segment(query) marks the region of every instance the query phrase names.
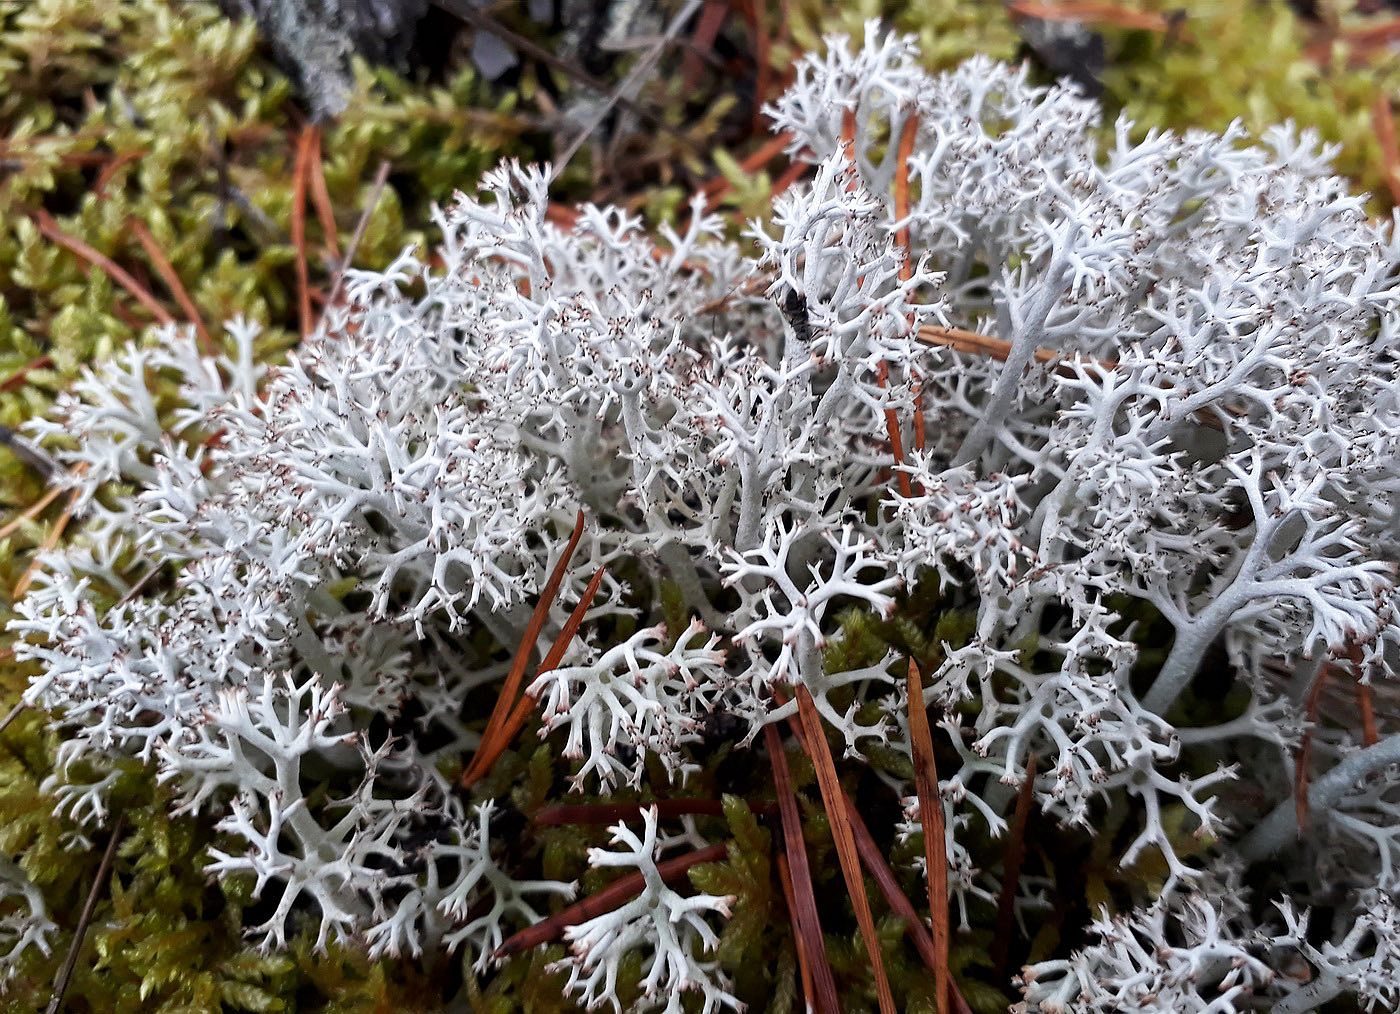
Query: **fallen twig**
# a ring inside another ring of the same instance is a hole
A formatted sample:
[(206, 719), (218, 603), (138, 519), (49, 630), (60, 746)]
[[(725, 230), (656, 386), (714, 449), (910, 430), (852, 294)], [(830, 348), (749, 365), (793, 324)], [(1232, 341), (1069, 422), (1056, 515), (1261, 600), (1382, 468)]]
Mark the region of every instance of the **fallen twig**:
[(115, 821), (93, 882), (87, 896), (66, 957), (55, 979), (51, 999), (44, 1014), (58, 1014), (62, 1007), (63, 999), (68, 987), (89, 925), (96, 907), (97, 902), (106, 883), (124, 827), (124, 815), (119, 815)]

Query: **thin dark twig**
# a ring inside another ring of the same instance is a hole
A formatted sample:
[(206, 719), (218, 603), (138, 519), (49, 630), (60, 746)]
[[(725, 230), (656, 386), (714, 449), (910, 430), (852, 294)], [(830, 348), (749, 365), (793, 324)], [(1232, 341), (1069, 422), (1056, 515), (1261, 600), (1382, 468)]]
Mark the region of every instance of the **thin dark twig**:
[(56, 461), (40, 448), (21, 437), (14, 430), (0, 425), (0, 444), (7, 447), (24, 463), (40, 474), (45, 480), (49, 480), (62, 470)]
[(123, 829), (124, 815), (119, 815), (114, 823), (108, 842), (83, 908), (66, 958), (55, 980), (51, 999), (45, 1014), (58, 1014), (76, 964), (86, 932), (107, 879)]
[(0, 734), (23, 713), (28, 709), (29, 705), (24, 700), (20, 700), (0, 721)]
[[(558, 71), (597, 93), (607, 96), (610, 92), (608, 85), (581, 68), (568, 62), (526, 37), (517, 33), (486, 13), (472, 6), (469, 0), (431, 0), (435, 5), (466, 22), (479, 31), (490, 33), (530, 57)], [(688, 137), (665, 122), (655, 113), (620, 95), (615, 104), (682, 142), (693, 151), (698, 152), (698, 148)]]
[(685, 5), (672, 20), (665, 32), (639, 60), (634, 67), (608, 96), (606, 101), (589, 119), (573, 140), (556, 160), (554, 170), (556, 178), (572, 158), (629, 90), (639, 85), (642, 80), (652, 73), (666, 44), (676, 37), (685, 24), (689, 22), (699, 7), (699, 0), (687, 0)]
[(1001, 891), (999, 896), (995, 935), (991, 950), (992, 967), (999, 981), (1005, 978), (1014, 928), (1014, 906), (1025, 854), (1026, 830), (1032, 806), (1036, 773), (1037, 759), (1032, 755), (1027, 761), (1015, 808), (1013, 820), (1006, 844)]
[(317, 329), (323, 325), (326, 313), (338, 297), (346, 274), (353, 261), (367, 228), (369, 220), (378, 204), (390, 172), (390, 162), (384, 159), (379, 165), (370, 195), (339, 265), (333, 285), (327, 297)]

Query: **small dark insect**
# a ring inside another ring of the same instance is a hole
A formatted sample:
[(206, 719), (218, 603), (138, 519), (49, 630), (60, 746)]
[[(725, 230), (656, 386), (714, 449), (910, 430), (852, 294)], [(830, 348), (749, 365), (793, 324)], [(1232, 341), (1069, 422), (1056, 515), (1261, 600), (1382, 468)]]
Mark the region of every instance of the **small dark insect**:
[(794, 332), (796, 338), (804, 345), (810, 345), (812, 338), (812, 328), (809, 315), (807, 302), (804, 296), (789, 288), (783, 300), (782, 309), (784, 315)]

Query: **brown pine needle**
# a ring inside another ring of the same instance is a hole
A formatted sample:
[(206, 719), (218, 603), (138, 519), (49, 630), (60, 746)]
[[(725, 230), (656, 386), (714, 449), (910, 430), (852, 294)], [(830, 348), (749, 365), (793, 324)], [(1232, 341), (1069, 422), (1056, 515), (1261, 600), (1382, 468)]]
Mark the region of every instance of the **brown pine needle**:
[[(645, 885), (644, 875), (638, 871), (625, 875), (600, 890), (550, 917), (513, 935), (495, 951), (493, 956), (498, 960), (559, 939), (567, 927), (581, 923), (617, 908), (640, 894)], [(728, 854), (728, 844), (718, 843), (657, 864), (657, 870), (664, 882), (673, 885), (694, 866), (724, 860)]]
[(896, 1009), (861, 871), (860, 861), (848, 813), (849, 801), (842, 790), (818, 712), (807, 688), (799, 682), (795, 692), (799, 715), (806, 732), (806, 745), (815, 769), (842, 870), (855, 912), (863, 941), (872, 964), (878, 1001), (881, 1014), (894, 1014)]
[(83, 907), (66, 957), (55, 979), (51, 999), (44, 1014), (58, 1014), (63, 1005), (63, 1000), (78, 959), (86, 933), (100, 896), (108, 882), (108, 877), (123, 830), (124, 816), (119, 814), (113, 825), (108, 842)]
[(13, 598), (17, 600), (24, 595), (37, 574), (42, 556), (54, 548), (71, 520), (73, 512), (82, 491), (75, 488), (71, 493), (68, 503), (63, 512), (56, 521), (14, 588)]
[(293, 170), (293, 190), (290, 217), (290, 234), (295, 253), (295, 262), (300, 328), (301, 337), (305, 338), (312, 333), (314, 323), (309, 294), (309, 281), (305, 229), (307, 186), (314, 128), (308, 124), (303, 127), (298, 139)]
[[(794, 932), (793, 937), (805, 1009), (815, 1011), (819, 1010), (812, 999), (815, 993), (811, 972), (810, 960), (806, 954), (804, 941), (801, 934)], [(776, 868), (790, 920), (795, 923), (796, 902), (789, 866), (785, 852), (779, 851), (776, 855)]]
[(29, 373), (35, 370), (48, 368), (54, 364), (50, 355), (42, 355), (20, 367), (0, 384), (0, 392), (10, 392), (22, 387)]
[(216, 352), (213, 341), (197, 308), (170, 261), (146, 226), (134, 217), (127, 224), (135, 236), (178, 305), (195, 328), (203, 353), (213, 356)]
[(1321, 696), (1330, 668), (1327, 664), (1320, 666), (1309, 693), (1305, 707), (1309, 727), (1304, 731), (1295, 761), (1295, 805), (1297, 825), (1300, 830), (1306, 827), (1309, 811), (1309, 791), (1312, 727), (1317, 723)]
[(39, 514), (64, 491), (64, 487), (54, 486), (47, 491), (43, 496), (20, 514), (4, 525), (0, 527), (0, 540), (12, 534), (26, 521), (30, 520)]
[[(1011, 349), (1011, 341), (958, 328), (935, 325), (923, 325), (917, 335), (918, 340), (926, 344), (949, 347), (960, 352), (985, 356), (1003, 362), (1008, 359)], [(1038, 347), (1034, 353), (1035, 361), (1042, 363), (1055, 363), (1063, 358), (1062, 354), (1052, 349)], [(1112, 364), (1104, 363), (1105, 368), (1113, 368)]]
[(784, 840), (784, 850), (780, 854), (791, 882), (791, 894), (788, 901), (806, 997), (813, 1010), (821, 1014), (840, 1011), (839, 1000), (823, 937), (797, 803), (781, 738), (772, 724), (764, 728), (766, 744), (773, 773)]
[(1372, 107), (1372, 118), (1374, 133), (1380, 148), (1386, 183), (1393, 201), (1400, 205), (1400, 146), (1397, 146), (1396, 129), (1389, 97), (1383, 92), (1378, 92)]
[(1036, 771), (1036, 758), (1032, 756), (1028, 759), (1022, 783), (1019, 790), (1012, 824), (1005, 849), (1003, 878), (998, 903), (996, 930), (991, 954), (994, 973), (999, 980), (1006, 976), (1014, 923), (1014, 904), (1025, 854), (1026, 830), (1033, 801), (1033, 794)]
[[(859, 812), (850, 798), (843, 790), (843, 798), (861, 860), (893, 912), (904, 920), (905, 931), (927, 968), (932, 972), (937, 966), (936, 955), (931, 934), (900, 886), (887, 860), (875, 842)], [(797, 716), (788, 717), (789, 728), (806, 752), (806, 734)], [(779, 691), (775, 691), (774, 698), (779, 705), (786, 703), (786, 697)]]
[[(910, 112), (905, 122), (902, 133), (896, 162), (894, 185), (894, 218), (902, 223), (909, 215), (910, 202), (908, 173), (919, 123), (917, 116)], [(909, 228), (906, 222), (896, 230), (895, 240), (903, 257), (898, 277), (907, 281), (912, 275), (912, 263)]]
[(110, 258), (102, 254), (85, 242), (64, 232), (49, 213), (39, 208), (31, 213), (31, 218), (44, 236), (105, 273), (135, 298), (160, 324), (175, 324), (174, 318), (137, 279)]
[(582, 536), (584, 528), (584, 513), (578, 510), (574, 527), (562, 553), (541, 592), (516, 652), (513, 662), (482, 735), (482, 746), (491, 742), (505, 723), (515, 703), (530, 657), (556, 598), (569, 564)]
[(339, 248), (338, 231), (325, 177), (322, 156), (322, 135), (319, 127), (312, 127), (313, 133), (311, 152), (307, 167), (311, 198), (323, 233), (323, 239), (328, 256), (333, 262), (339, 260)]
[[(483, 777), (510, 745), (528, 720), (536, 702), (530, 693), (523, 693), (508, 717), (492, 739), (483, 741), (461, 781), (462, 788), (469, 788)], [(548, 654), (537, 671), (537, 676), (550, 671), (557, 666), (576, 634), (606, 572), (606, 567), (599, 567), (593, 576)]]
[(920, 673), (916, 662), (910, 657), (908, 664), (908, 714), (916, 790), (919, 801), (925, 853), (926, 873), (936, 964), (934, 972), (936, 1011), (945, 1011), (948, 985), (951, 979), (948, 962), (948, 908), (947, 861), (944, 820), (931, 732), (924, 703)]
[(1045, 20), (1077, 21), (1082, 23), (1106, 25), (1115, 27), (1164, 33), (1171, 30), (1174, 21), (1170, 16), (1148, 12), (1129, 10), (1114, 4), (1092, 0), (1066, 0), (1053, 4), (1040, 3), (1035, 0), (1010, 0), (1007, 6), (1013, 14)]
[(1374, 746), (1379, 740), (1379, 733), (1375, 713), (1373, 687), (1368, 683), (1362, 682), (1363, 672), (1363, 661), (1362, 648), (1353, 640), (1348, 646), (1347, 653), (1353, 669), (1357, 701), (1362, 727), (1363, 742), (1365, 746)]

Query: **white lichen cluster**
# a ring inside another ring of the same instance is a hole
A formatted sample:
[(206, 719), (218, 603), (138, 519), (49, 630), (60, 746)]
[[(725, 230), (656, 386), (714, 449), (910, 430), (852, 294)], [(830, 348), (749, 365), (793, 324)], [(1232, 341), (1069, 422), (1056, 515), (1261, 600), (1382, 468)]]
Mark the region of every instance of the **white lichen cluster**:
[[(439, 770), (472, 751), (504, 666), (582, 511), (585, 528), (546, 626), (555, 634), (599, 567), (607, 574), (560, 666), (528, 687), (582, 790), (640, 783), (650, 756), (677, 782), (705, 761), (692, 748), (715, 708), (740, 714), (749, 734), (792, 714), (801, 684), (852, 758), (876, 740), (907, 748), (895, 651), (874, 666), (828, 667), (843, 610), (889, 615), (911, 583), (934, 580), (977, 615), (971, 639), (948, 645), (924, 692), (963, 763), (943, 781), (953, 896), (963, 912), (996, 896), (996, 870), (978, 870), (956, 836), (972, 822), (1000, 834), (1028, 760), (1037, 759), (1033, 801), (1065, 823), (1093, 830), (1111, 804), (1134, 814), (1122, 864), (1159, 852), (1169, 873), (1158, 898), (1094, 924), (1092, 946), (1024, 972), (1026, 1010), (1235, 1011), (1269, 998), (1296, 1012), (1346, 992), (1385, 1006), (1400, 988), (1394, 909), (1400, 833), (1400, 725), (1380, 707), (1377, 744), (1343, 728), (1314, 728), (1310, 822), (1296, 828), (1292, 755), (1321, 666), (1380, 688), (1400, 670), (1393, 583), (1400, 550), (1400, 251), (1391, 226), (1372, 223), (1313, 139), (1281, 126), (1250, 144), (1239, 129), (1133, 139), (1125, 121), (1106, 152), (1093, 139), (1099, 109), (1067, 87), (1033, 87), (1023, 71), (979, 59), (940, 77), (921, 70), (912, 42), (870, 31), (861, 49), (832, 38), (771, 113), (812, 178), (780, 196), (747, 257), (697, 205), (685, 231), (649, 235), (623, 211), (585, 206), (572, 230), (549, 222), (546, 172), (508, 164), (442, 214), (436, 254), (408, 250), (383, 273), (352, 273), (348, 301), (279, 368), (254, 368), (253, 328), (230, 327), (227, 358), (201, 358), (187, 333), (167, 329), (82, 383), (36, 431), (75, 473), (84, 528), (18, 605), (19, 654), (41, 668), (27, 695), (64, 732), (64, 768), (99, 771), (97, 782), (55, 786), (75, 817), (102, 819), (104, 758), (141, 756), (226, 834), (211, 871), (250, 875), (279, 902), (255, 936), (279, 947), (301, 918), (319, 921), (319, 939), (363, 940), (378, 954), (470, 943), (483, 966), (502, 939), (570, 885), (516, 881), (489, 836), (491, 803), (469, 812)], [(655, 876), (656, 817), (613, 831), (624, 851), (591, 858), (644, 872), (643, 899), (572, 929), (570, 985), (589, 1006), (617, 1003), (612, 982), (627, 951), (644, 951), (646, 1007), (698, 990), (706, 1011), (738, 1004), (708, 951), (724, 899), (676, 894)], [(1233, 670), (1239, 701), (1214, 725), (1176, 706), (1207, 663)], [(991, 335), (995, 357), (924, 339), (925, 325)], [(1242, 873), (1262, 863), (1270, 896), (1243, 903)], [(1164, 661), (1140, 665), (1139, 628), (1167, 641)], [(695, 618), (680, 631), (658, 622), (667, 594)], [(1250, 800), (1226, 812), (1221, 791), (1244, 781)], [(1184, 855), (1178, 830), (1213, 843)]]

